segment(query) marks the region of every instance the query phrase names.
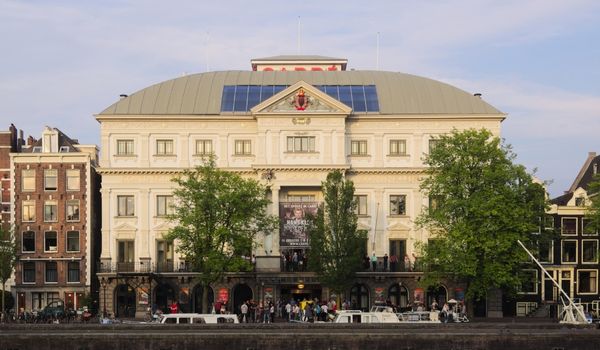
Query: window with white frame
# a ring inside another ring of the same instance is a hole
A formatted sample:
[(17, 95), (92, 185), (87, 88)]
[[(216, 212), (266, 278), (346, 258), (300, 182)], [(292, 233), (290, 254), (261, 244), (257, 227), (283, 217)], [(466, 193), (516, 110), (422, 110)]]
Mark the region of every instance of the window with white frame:
[(134, 201), (134, 196), (132, 195), (120, 195), (118, 196), (117, 197), (117, 215), (121, 217), (132, 216), (136, 215), (135, 214)]
[(562, 218), (561, 219), (561, 234), (564, 235), (576, 235), (577, 233), (577, 227), (578, 219), (575, 217), (564, 217)]
[(195, 155), (204, 156), (209, 155), (213, 153), (212, 140), (203, 139), (201, 140), (196, 140), (195, 145)]
[(356, 207), (355, 211), (357, 215), (361, 216), (365, 216), (368, 215), (367, 199), (368, 199), (367, 195), (357, 195), (353, 197), (356, 203)]
[(598, 235), (598, 230), (592, 227), (592, 225), (590, 225), (591, 221), (589, 219), (583, 218), (582, 219), (582, 235)]
[(80, 190), (80, 170), (78, 169), (69, 169), (66, 171), (67, 185), (67, 190), (70, 191), (76, 191)]
[(390, 215), (406, 215), (406, 195), (390, 195)]
[(35, 201), (31, 200), (27, 200), (22, 202), (22, 221), (25, 222), (34, 222), (36, 219), (35, 205)]
[(56, 169), (45, 169), (44, 172), (44, 189), (47, 191), (55, 191), (57, 190), (58, 182), (58, 170)]
[(580, 242), (582, 242), (582, 257), (581, 261), (585, 264), (598, 264), (598, 240), (585, 239)]
[(36, 262), (23, 262), (23, 274), (22, 279), (23, 277), (23, 283), (35, 283), (36, 278), (35, 263)]
[(543, 219), (544, 221), (543, 226), (545, 231), (554, 231), (554, 216), (550, 215), (544, 215)]
[(407, 154), (406, 147), (406, 140), (402, 139), (392, 139), (394, 140), (390, 140), (389, 147), (389, 155), (394, 156), (402, 156)]
[(351, 143), (351, 155), (358, 156), (363, 156), (368, 154), (367, 145), (367, 141), (365, 140), (352, 140)]
[(58, 206), (57, 201), (45, 201), (44, 206), (44, 221), (47, 222), (56, 222), (58, 218)]
[(22, 233), (22, 252), (25, 253), (31, 253), (35, 252), (35, 232), (33, 231), (26, 231)]
[(156, 140), (156, 154), (159, 155), (173, 155), (174, 153), (174, 145), (173, 140), (169, 139), (158, 139), (160, 140)]
[(54, 283), (58, 282), (58, 275), (57, 262), (55, 261), (47, 261), (45, 264), (45, 282), (48, 283)]
[(287, 152), (294, 153), (302, 153), (315, 152), (315, 136), (287, 136)]
[(173, 206), (173, 196), (171, 195), (157, 195), (157, 216), (162, 217), (173, 214), (172, 204)]
[(80, 215), (79, 200), (67, 200), (66, 203), (66, 220), (72, 222), (76, 222), (80, 220)]
[(80, 262), (78, 261), (70, 261), (68, 262), (67, 281), (69, 283), (75, 283), (80, 282)]
[(576, 240), (561, 240), (561, 259), (562, 263), (571, 263), (569, 264), (577, 263), (578, 253), (577, 245), (578, 241)]
[(235, 145), (234, 149), (235, 155), (250, 155), (252, 154), (251, 147), (251, 140), (235, 140), (234, 147)]
[(21, 180), (22, 182), (21, 187), (22, 191), (27, 192), (35, 191), (36, 180), (35, 177), (35, 170), (33, 169), (23, 169), (21, 175)]
[(47, 252), (57, 252), (58, 250), (57, 237), (57, 232), (55, 231), (46, 231), (44, 235), (44, 251)]
[(538, 290), (538, 271), (534, 269), (527, 269), (520, 271), (519, 275), (520, 283), (519, 294), (537, 294)]
[(579, 269), (577, 272), (577, 278), (578, 294), (596, 294), (598, 290), (598, 285), (597, 287), (598, 279), (598, 270), (587, 270)]
[(134, 140), (130, 139), (119, 139), (121, 140), (117, 140), (117, 155), (126, 156), (134, 155)]
[(67, 252), (79, 252), (80, 250), (80, 235), (79, 231), (67, 231), (66, 248)]

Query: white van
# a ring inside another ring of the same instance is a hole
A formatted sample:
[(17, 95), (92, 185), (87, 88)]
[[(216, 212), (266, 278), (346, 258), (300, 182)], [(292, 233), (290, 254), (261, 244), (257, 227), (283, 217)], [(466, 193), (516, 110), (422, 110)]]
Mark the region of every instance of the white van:
[(399, 323), (399, 320), (395, 313), (387, 312), (362, 312), (359, 310), (347, 310), (338, 312), (334, 320), (334, 323)]
[(177, 313), (175, 314), (165, 314), (160, 317), (159, 322), (163, 324), (205, 324), (228, 323), (240, 323), (236, 315), (226, 314), (208, 314), (186, 313)]

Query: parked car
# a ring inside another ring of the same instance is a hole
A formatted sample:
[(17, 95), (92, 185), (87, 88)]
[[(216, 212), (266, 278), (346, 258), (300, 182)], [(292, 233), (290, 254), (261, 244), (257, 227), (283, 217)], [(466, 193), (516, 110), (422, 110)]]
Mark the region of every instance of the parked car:
[(66, 316), (65, 308), (64, 306), (64, 302), (61, 300), (55, 300), (47, 305), (41, 310), (39, 315), (42, 317), (47, 318), (62, 318)]

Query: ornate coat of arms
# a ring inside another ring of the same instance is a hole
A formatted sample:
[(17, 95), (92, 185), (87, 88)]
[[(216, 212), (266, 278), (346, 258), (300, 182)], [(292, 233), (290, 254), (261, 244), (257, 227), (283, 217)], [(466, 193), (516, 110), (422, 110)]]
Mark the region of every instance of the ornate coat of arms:
[(295, 106), (296, 110), (305, 110), (308, 106), (310, 102), (308, 96), (306, 96), (303, 89), (300, 89), (294, 98), (293, 103), (294, 107)]

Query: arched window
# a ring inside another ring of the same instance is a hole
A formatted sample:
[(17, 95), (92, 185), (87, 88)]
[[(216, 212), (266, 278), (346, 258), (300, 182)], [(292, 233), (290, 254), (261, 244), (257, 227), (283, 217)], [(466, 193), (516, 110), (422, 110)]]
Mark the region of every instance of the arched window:
[(399, 308), (404, 308), (408, 307), (409, 303), (408, 296), (409, 296), (408, 289), (404, 286), (397, 284), (393, 284), (388, 290), (388, 298), (392, 304)]
[(351, 289), (350, 294), (350, 298), (351, 308), (353, 309), (367, 311), (369, 310), (369, 291), (367, 287), (363, 284), (355, 284)]

